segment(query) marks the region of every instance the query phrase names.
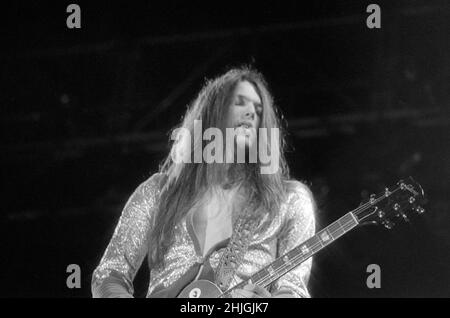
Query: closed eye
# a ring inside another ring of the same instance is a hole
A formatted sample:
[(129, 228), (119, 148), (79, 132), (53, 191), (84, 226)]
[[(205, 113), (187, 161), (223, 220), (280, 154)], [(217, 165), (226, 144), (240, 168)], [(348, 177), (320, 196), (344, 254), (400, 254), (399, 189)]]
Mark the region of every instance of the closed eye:
[[(247, 98), (241, 95), (239, 95), (236, 100), (235, 103), (236, 106), (247, 106), (245, 105), (249, 102), (250, 103), (253, 101), (251, 101)], [(259, 116), (262, 114), (263, 108), (261, 103), (257, 103), (253, 102), (255, 109), (255, 111)]]
[(246, 102), (242, 96), (238, 96), (236, 102), (235, 100), (235, 105), (240, 106), (245, 106)]

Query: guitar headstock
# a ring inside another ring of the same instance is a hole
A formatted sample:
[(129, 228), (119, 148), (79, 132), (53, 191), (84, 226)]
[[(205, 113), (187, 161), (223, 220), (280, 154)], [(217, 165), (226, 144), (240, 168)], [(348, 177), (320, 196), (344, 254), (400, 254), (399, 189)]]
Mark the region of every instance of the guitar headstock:
[(390, 230), (398, 220), (408, 221), (408, 217), (410, 213), (423, 214), (425, 211), (422, 206), (425, 202), (425, 196), (422, 187), (411, 177), (409, 177), (405, 180), (401, 180), (393, 187), (384, 189), (386, 190), (378, 195), (372, 194), (369, 199), (352, 212), (355, 216), (360, 224), (371, 223), (381, 224)]

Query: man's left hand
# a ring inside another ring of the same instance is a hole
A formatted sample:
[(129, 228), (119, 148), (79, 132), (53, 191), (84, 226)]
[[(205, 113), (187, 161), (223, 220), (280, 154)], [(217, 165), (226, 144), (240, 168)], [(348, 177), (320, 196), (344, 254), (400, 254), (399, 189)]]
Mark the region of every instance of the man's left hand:
[(270, 293), (267, 289), (257, 285), (252, 284), (248, 284), (243, 287), (243, 289), (236, 289), (232, 291), (232, 297), (235, 298), (291, 298), (293, 297), (291, 293), (287, 292), (281, 292), (273, 294)]

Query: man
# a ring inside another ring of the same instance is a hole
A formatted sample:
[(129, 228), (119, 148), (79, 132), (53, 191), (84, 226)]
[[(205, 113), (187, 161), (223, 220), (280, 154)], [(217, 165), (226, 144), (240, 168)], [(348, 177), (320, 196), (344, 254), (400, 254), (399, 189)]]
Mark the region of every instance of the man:
[[(233, 287), (313, 235), (315, 230), (314, 213), (314, 203), (310, 190), (303, 184), (290, 178), (283, 152), (284, 142), (280, 129), (280, 121), (263, 75), (249, 68), (238, 68), (229, 71), (213, 80), (207, 82), (186, 113), (181, 127), (174, 132), (176, 138), (171, 151), (160, 170), (137, 188), (126, 204), (112, 238), (92, 278), (92, 292), (94, 297), (133, 297), (133, 279), (147, 254), (150, 271), (150, 279), (147, 297), (176, 297), (181, 287), (190, 281), (212, 273), (212, 280), (223, 290)], [(307, 287), (312, 260), (311, 258), (279, 279), (267, 288), (250, 284), (233, 291), (232, 297), (310, 297)], [(224, 136), (226, 145), (219, 140)]]

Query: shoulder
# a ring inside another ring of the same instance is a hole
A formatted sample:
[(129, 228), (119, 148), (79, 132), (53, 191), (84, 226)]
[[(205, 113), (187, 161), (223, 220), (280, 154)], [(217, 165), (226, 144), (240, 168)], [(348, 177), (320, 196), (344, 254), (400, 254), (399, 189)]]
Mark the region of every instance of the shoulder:
[(287, 211), (289, 216), (293, 218), (300, 218), (308, 220), (313, 220), (316, 208), (313, 194), (310, 188), (304, 183), (294, 179), (285, 181)]
[(147, 179), (139, 185), (138, 189), (142, 194), (147, 195), (154, 195), (158, 193), (160, 191), (164, 184), (166, 179), (166, 175), (162, 173), (158, 172), (153, 174)]
[(158, 207), (158, 203), (162, 186), (163, 186), (165, 178), (163, 173), (155, 173), (149, 177), (144, 181), (140, 183), (128, 200), (128, 201), (124, 210), (130, 213), (136, 213), (144, 215), (148, 217), (155, 215)]
[(313, 195), (311, 189), (304, 183), (294, 179), (290, 179), (290, 180), (285, 181), (285, 187), (287, 195), (287, 201), (289, 202), (293, 200), (313, 201)]

